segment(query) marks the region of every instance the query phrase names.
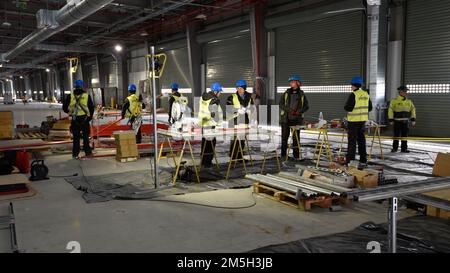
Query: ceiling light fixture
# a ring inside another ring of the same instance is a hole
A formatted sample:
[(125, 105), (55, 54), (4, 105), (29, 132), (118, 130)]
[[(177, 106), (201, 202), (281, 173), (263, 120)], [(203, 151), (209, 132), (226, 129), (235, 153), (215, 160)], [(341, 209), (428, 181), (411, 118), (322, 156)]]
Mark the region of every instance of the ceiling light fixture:
[(122, 46), (118, 44), (117, 46), (116, 44), (114, 48), (116, 52), (121, 52), (123, 50)]
[(201, 13), (202, 14), (198, 14), (195, 18), (197, 19), (206, 20), (207, 18), (207, 16), (206, 15)]

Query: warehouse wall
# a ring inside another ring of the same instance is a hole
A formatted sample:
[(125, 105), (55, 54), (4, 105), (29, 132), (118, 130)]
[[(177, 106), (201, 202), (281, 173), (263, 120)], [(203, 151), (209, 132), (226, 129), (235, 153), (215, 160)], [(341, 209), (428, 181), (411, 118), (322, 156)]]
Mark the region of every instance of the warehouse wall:
[(411, 93), (410, 97), (416, 105), (418, 118), (417, 123), (417, 127), (412, 129), (412, 134), (423, 136), (429, 136), (448, 137), (450, 134), (450, 128), (448, 118), (450, 114), (450, 56), (449, 52), (450, 42), (450, 1), (428, 0), (411, 0), (407, 2), (406, 13), (406, 34), (405, 47), (404, 82), (411, 88)]

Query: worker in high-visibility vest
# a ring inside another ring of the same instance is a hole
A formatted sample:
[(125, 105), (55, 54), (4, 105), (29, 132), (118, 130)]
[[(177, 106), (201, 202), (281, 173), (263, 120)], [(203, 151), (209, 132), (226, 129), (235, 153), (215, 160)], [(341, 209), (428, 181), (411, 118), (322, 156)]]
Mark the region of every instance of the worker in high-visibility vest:
[[(416, 109), (412, 101), (406, 97), (409, 90), (406, 86), (401, 86), (398, 88), (399, 96), (391, 101), (388, 112), (388, 117), (390, 124), (394, 126), (394, 137), (398, 138), (399, 137), (405, 138), (408, 137), (409, 131), (410, 121), (412, 126), (415, 126), (416, 118)], [(406, 140), (401, 140), (401, 152), (405, 153), (409, 153), (407, 142)], [(399, 145), (399, 140), (393, 140), (393, 147), (391, 152), (397, 152)]]
[[(281, 130), (281, 158), (285, 158), (287, 153), (288, 145), (288, 141), (291, 131), (290, 127), (292, 126), (303, 125), (304, 117), (304, 113), (309, 110), (309, 103), (303, 90), (301, 90), (302, 82), (300, 76), (296, 75), (292, 75), (288, 80), (290, 88), (285, 91), (281, 97), (279, 103), (279, 109)], [(292, 135), (293, 143), (293, 155), (295, 160), (300, 160), (300, 151), (297, 139), (300, 139), (300, 130), (296, 130), (297, 137)]]
[[(211, 86), (210, 91), (203, 93), (200, 99), (198, 116), (199, 122), (202, 127), (202, 132), (206, 133), (205, 130), (215, 129), (216, 126), (222, 125), (223, 119), (223, 114), (222, 109), (220, 105), (220, 101), (219, 97), (222, 91), (222, 86), (218, 83), (213, 83)], [(216, 145), (216, 138), (208, 139), (206, 137), (202, 137), (202, 143), (201, 147), (202, 155), (202, 165), (207, 168), (212, 167), (213, 154), (213, 150)]]
[(71, 116), (72, 119), (70, 129), (72, 133), (73, 137), (72, 157), (75, 159), (79, 159), (80, 147), (80, 139), (83, 138), (83, 148), (86, 157), (93, 157), (92, 150), (89, 143), (90, 129), (90, 121), (92, 120), (94, 112), (94, 105), (92, 100), (88, 93), (83, 89), (84, 83), (82, 80), (75, 80), (75, 87), (72, 93), (66, 97), (63, 103), (63, 111)]
[(352, 78), (351, 85), (352, 93), (350, 94), (344, 107), (347, 112), (348, 128), (348, 146), (346, 160), (347, 164), (354, 160), (356, 155), (356, 147), (358, 144), (358, 151), (360, 158), (359, 162), (363, 165), (367, 163), (366, 142), (365, 133), (366, 123), (369, 119), (369, 112), (372, 111), (372, 103), (370, 99), (370, 96), (367, 91), (361, 89), (364, 80), (358, 76)]
[(172, 92), (170, 96), (169, 103), (169, 110), (168, 112), (169, 118), (168, 120), (169, 124), (173, 124), (175, 121), (173, 117), (172, 116), (172, 110), (173, 104), (179, 100), (182, 95), (178, 92), (179, 88), (179, 84), (177, 83), (172, 83), (171, 86), (171, 90)]
[[(136, 120), (141, 114), (143, 109), (145, 109), (145, 105), (142, 101), (142, 95), (137, 96), (136, 93), (137, 89), (135, 84), (129, 84), (128, 89), (129, 94), (130, 94), (126, 99), (123, 106), (121, 115), (122, 119), (127, 118), (128, 118), (128, 124), (133, 124)], [(139, 128), (136, 135), (136, 143), (139, 143), (138, 144), (142, 142), (142, 134), (140, 126)]]
[[(253, 105), (253, 101), (252, 97), (250, 93), (246, 91), (247, 87), (247, 82), (244, 80), (238, 80), (236, 83), (236, 93), (235, 93), (227, 97), (227, 113), (228, 113), (235, 117), (233, 120), (235, 126), (239, 125), (244, 124), (248, 125), (250, 121), (249, 114), (251, 111), (255, 111), (250, 107)], [(245, 141), (241, 140), (234, 148), (234, 140), (231, 140), (230, 144), (230, 148), (229, 155), (234, 159), (240, 159), (241, 155), (240, 150), (238, 145), (240, 145), (243, 151), (245, 147)], [(229, 112), (228, 108), (233, 109)], [(233, 151), (233, 147), (234, 149), (233, 156), (231, 155)]]

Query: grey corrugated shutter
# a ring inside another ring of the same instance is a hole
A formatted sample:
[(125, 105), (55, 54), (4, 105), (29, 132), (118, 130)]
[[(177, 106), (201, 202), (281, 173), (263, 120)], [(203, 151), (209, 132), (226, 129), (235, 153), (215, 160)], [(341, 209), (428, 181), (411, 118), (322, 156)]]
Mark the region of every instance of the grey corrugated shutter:
[(407, 2), (407, 15), (405, 50), (405, 65), (404, 78), (405, 82), (411, 89), (411, 93), (410, 97), (416, 105), (418, 122), (416, 127), (412, 129), (412, 134), (423, 136), (446, 137), (450, 136), (450, 129), (448, 119), (450, 115), (450, 29), (450, 1), (434, 0), (411, 0)]
[(191, 88), (192, 86), (190, 76), (188, 52), (187, 48), (182, 48), (166, 51), (167, 59), (165, 68), (163, 76), (161, 79), (161, 84), (162, 88), (170, 88), (170, 85), (175, 82), (179, 84), (181, 88)]
[[(332, 86), (340, 86), (349, 85), (350, 78), (362, 74), (363, 66), (364, 36), (363, 38), (364, 20), (362, 12), (355, 12), (347, 14), (339, 15), (319, 20), (282, 27), (275, 29), (276, 49), (276, 86), (288, 86), (287, 80), (290, 75), (297, 74), (302, 77), (305, 92), (310, 102), (310, 109), (307, 115), (316, 117), (322, 111), (326, 119), (345, 117), (344, 104), (349, 94), (346, 90), (329, 88)], [(308, 86), (315, 88), (314, 93), (308, 93)], [(280, 98), (281, 94), (279, 92), (276, 99)]]
[(252, 59), (251, 40), (250, 35), (244, 35), (206, 43), (206, 52), (207, 68), (206, 83), (208, 88), (213, 82), (219, 82), (224, 87), (234, 87), (237, 80), (244, 79), (247, 81), (249, 86), (253, 86), (253, 68)]

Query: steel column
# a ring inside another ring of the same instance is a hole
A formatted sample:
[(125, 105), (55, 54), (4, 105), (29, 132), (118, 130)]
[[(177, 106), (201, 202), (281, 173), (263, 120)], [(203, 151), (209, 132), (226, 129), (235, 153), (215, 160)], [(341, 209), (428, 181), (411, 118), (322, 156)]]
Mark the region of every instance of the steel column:
[(398, 203), (398, 199), (397, 197), (393, 197), (389, 199), (388, 221), (389, 226), (388, 233), (388, 238), (389, 252), (394, 253), (396, 253), (397, 247), (397, 217)]

